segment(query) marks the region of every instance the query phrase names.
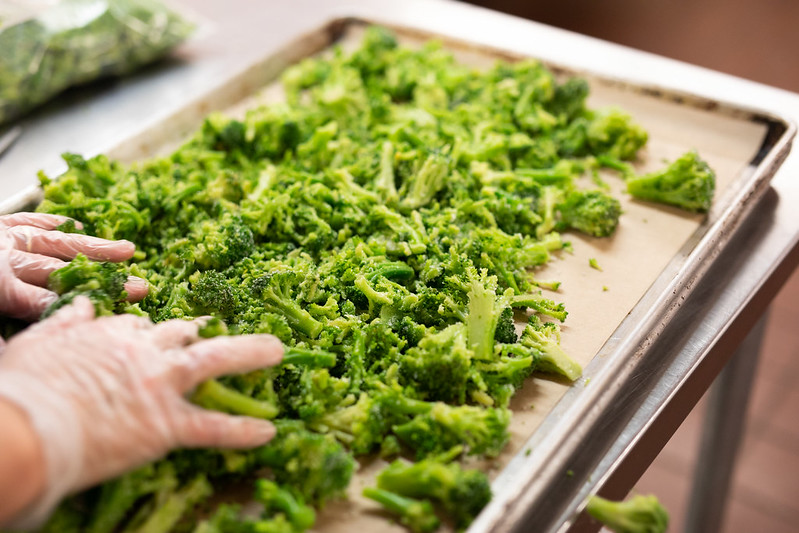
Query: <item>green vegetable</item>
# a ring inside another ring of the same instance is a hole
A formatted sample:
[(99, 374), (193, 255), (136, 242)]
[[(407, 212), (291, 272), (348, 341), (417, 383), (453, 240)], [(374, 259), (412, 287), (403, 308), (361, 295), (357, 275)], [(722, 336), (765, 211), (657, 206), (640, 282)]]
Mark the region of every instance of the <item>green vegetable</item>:
[(456, 462), (447, 462), (447, 458), (430, 458), (411, 464), (398, 460), (393, 462), (377, 476), (377, 488), (409, 498), (420, 499), (430, 499), (440, 504), (452, 518), (457, 528), (466, 528), (491, 498), (491, 491), (487, 476), (482, 471), (471, 469), (464, 469)]
[(76, 296), (87, 296), (92, 302), (98, 315), (110, 315), (123, 310), (127, 294), (123, 286), (128, 278), (128, 269), (122, 265), (111, 263), (91, 262), (84, 254), (79, 254), (73, 260), (64, 267), (53, 272), (48, 279), (48, 288), (60, 296), (57, 300), (50, 305), (43, 314), (42, 318), (49, 316), (58, 309), (70, 303)]
[(626, 501), (620, 502), (610, 501), (595, 495), (589, 499), (586, 510), (592, 517), (616, 533), (663, 533), (667, 530), (669, 518), (667, 512), (655, 496), (636, 495)]
[(689, 211), (700, 212), (706, 212), (710, 209), (715, 188), (715, 174), (706, 163), (694, 152), (687, 152), (664, 169), (646, 175), (629, 177), (627, 181), (627, 191), (636, 198), (677, 206)]
[[(538, 62), (500, 63), (483, 72), (460, 65), (435, 42), (413, 51), (399, 46), (390, 31), (370, 27), (357, 51), (304, 60), (284, 72), (285, 103), (253, 109), (240, 121), (212, 114), (188, 142), (169, 156), (126, 167), (100, 156), (88, 160), (67, 153), (68, 171), (56, 181), (40, 176), (45, 198), (38, 210), (80, 219), (87, 234), (134, 241), (138, 253), (129, 265), (111, 267), (79, 259), (51, 276), (67, 297), (97, 284), (105, 311), (146, 313), (155, 321), (211, 315), (201, 330), (202, 336), (272, 333), (287, 345), (283, 364), (249, 373), (219, 377), (200, 385), (191, 398), (202, 407), (274, 420), (279, 434), (270, 444), (251, 451), (177, 450), (153, 467), (155, 472), (170, 468), (182, 483), (202, 473), (214, 488), (265, 476), (254, 491), (267, 510), (259, 516), (244, 516), (235, 504), (214, 505), (199, 523), (194, 513), (184, 513), (180, 527), (197, 533), (299, 531), (311, 526), (313, 509), (344, 494), (360, 455), (379, 454), (397, 459), (377, 477), (379, 492), (368, 492), (412, 530), (427, 531), (436, 527), (434, 511), (449, 514), (458, 528), (467, 526), (491, 498), (486, 474), (460, 467), (459, 456), (496, 457), (509, 442), (510, 399), (533, 373), (575, 381), (582, 369), (559, 345), (560, 326), (569, 313), (552, 293), (560, 283), (535, 279), (534, 271), (568, 246), (558, 231), (580, 231), (596, 237), (612, 234), (620, 216), (619, 202), (597, 188), (591, 173), (616, 161), (633, 160), (647, 136), (626, 114), (585, 108), (587, 85), (582, 79), (559, 80)], [(84, 494), (74, 500), (105, 517), (101, 531), (129, 528), (131, 518), (152, 512), (159, 482), (146, 470), (126, 482), (113, 481), (100, 488), (102, 506)], [(117, 269), (148, 279), (152, 290), (137, 306), (121, 304), (115, 285), (99, 283)], [(528, 319), (519, 335), (514, 315)]]
[(193, 26), (157, 0), (62, 0), (43, 9), (31, 8), (30, 13), (3, 20), (0, 28), (0, 70), (0, 124), (14, 119), (69, 87), (88, 82), (103, 76), (128, 74), (137, 68), (156, 59), (189, 35)]
[(417, 500), (399, 495), (389, 491), (371, 487), (367, 487), (363, 490), (363, 495), (379, 503), (387, 510), (398, 515), (401, 523), (415, 533), (426, 533), (434, 531), (440, 526), (440, 521), (434, 512), (432, 504), (429, 500)]

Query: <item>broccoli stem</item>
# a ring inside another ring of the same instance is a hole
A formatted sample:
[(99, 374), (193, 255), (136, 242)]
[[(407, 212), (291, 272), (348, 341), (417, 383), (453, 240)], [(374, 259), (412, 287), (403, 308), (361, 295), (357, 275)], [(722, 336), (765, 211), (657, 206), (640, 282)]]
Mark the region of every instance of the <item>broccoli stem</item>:
[(169, 495), (165, 501), (153, 511), (142, 525), (130, 531), (130, 533), (169, 533), (173, 528), (187, 512), (192, 510), (195, 506), (209, 497), (213, 491), (212, 487), (204, 475), (199, 475), (183, 488)]
[(292, 493), (269, 480), (262, 479), (257, 481), (255, 498), (264, 505), (268, 511), (276, 511), (284, 513), (292, 525), (299, 531), (304, 531), (313, 526), (316, 516), (313, 509), (297, 500)]
[(233, 414), (265, 419), (273, 419), (279, 414), (279, 408), (272, 403), (255, 399), (223, 385), (218, 380), (209, 380), (202, 383), (197, 389), (192, 397), (194, 403), (205, 408)]
[(364, 496), (375, 501), (391, 512), (399, 515), (401, 523), (415, 533), (427, 533), (437, 530), (441, 522), (435, 514), (431, 503), (427, 500), (419, 500), (408, 498), (386, 490), (372, 487), (366, 487), (363, 492)]
[(290, 327), (300, 332), (313, 339), (317, 338), (321, 333), (324, 325), (312, 317), (310, 313), (303, 309), (297, 304), (293, 302), (284, 302), (280, 305), (275, 305), (274, 311), (284, 316)]
[(562, 304), (557, 304), (551, 300), (545, 298), (541, 295), (532, 294), (512, 295), (510, 303), (512, 307), (529, 307), (537, 312), (551, 317), (563, 322), (568, 315)]
[(327, 368), (335, 366), (337, 359), (336, 355), (330, 352), (304, 349), (295, 347), (286, 348), (281, 364), (291, 364), (305, 367), (320, 368)]

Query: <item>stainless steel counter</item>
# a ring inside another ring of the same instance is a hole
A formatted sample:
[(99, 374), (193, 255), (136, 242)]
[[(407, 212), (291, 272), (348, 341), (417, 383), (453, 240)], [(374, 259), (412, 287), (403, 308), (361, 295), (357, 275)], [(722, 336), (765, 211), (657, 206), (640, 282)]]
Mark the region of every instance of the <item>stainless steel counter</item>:
[[(200, 31), (169, 60), (122, 81), (109, 81), (82, 91), (73, 91), (22, 121), (22, 135), (0, 160), (0, 198), (5, 206), (19, 206), (35, 183), (38, 169), (54, 176), (64, 168), (58, 154), (68, 151), (89, 155), (105, 152), (127, 138), (146, 146), (151, 129), (172, 116), (176, 128), (192, 129), (180, 119), (180, 110), (215, 89), (216, 84), (245, 71), (260, 58), (337, 17), (350, 16), (414, 27), (463, 41), (512, 50), (569, 67), (645, 85), (671, 88), (747, 107), (751, 105), (799, 121), (799, 95), (464, 4), (434, 0), (332, 2), (328, 1), (254, 2), (247, 0), (184, 0), (200, 21)], [(496, 478), (503, 491), (472, 526), (471, 531), (556, 531), (569, 525), (588, 496), (602, 487), (609, 495), (624, 496), (724, 366), (799, 261), (799, 215), (799, 152), (788, 156), (760, 203), (735, 229), (724, 252), (714, 258), (707, 273), (714, 281), (691, 293), (657, 338), (661, 351), (672, 353), (642, 384), (643, 390), (617, 392), (619, 400), (605, 411), (591, 439), (597, 446), (576, 446), (568, 459), (576, 475), (543, 485), (523, 474), (542, 465), (519, 463)], [(266, 65), (275, 72), (283, 65)], [(219, 93), (220, 101), (231, 96)]]

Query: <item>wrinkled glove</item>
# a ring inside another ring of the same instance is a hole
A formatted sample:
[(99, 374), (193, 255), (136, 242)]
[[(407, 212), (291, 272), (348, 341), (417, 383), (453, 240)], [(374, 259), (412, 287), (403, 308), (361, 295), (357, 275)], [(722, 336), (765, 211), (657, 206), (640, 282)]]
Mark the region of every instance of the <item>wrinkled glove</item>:
[[(47, 307), (57, 299), (57, 295), (46, 288), (49, 274), (66, 265), (65, 260), (70, 260), (81, 252), (91, 260), (120, 262), (131, 258), (135, 250), (134, 244), (126, 240), (112, 241), (90, 236), (53, 231), (60, 225), (71, 219), (63, 216), (39, 213), (17, 213), (0, 216), (0, 314), (29, 321), (36, 320)], [(125, 285), (129, 301), (138, 301), (147, 295), (147, 283), (139, 278), (131, 277)]]
[(0, 358), (0, 396), (16, 404), (26, 412), (41, 441), (46, 463), (46, 492), (11, 525), (18, 528), (38, 526), (63, 497), (163, 456), (173, 448), (192, 447), (244, 448), (262, 445), (274, 435), (275, 429), (269, 421), (205, 410), (188, 402), (185, 397), (197, 384), (219, 375), (244, 372), (276, 364), (281, 360), (283, 350), (279, 340), (269, 335), (225, 336), (203, 339), (198, 336), (199, 321), (172, 320), (155, 325), (146, 317), (123, 315), (95, 318), (93, 305), (86, 297), (77, 297), (74, 302), (10, 339)]

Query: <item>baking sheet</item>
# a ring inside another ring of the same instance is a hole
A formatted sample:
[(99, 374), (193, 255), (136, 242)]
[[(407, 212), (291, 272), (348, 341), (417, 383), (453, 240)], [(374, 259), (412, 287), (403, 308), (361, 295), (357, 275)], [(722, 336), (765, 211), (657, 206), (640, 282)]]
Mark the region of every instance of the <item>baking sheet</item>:
[[(690, 250), (686, 246), (708, 222), (719, 217), (726, 201), (737, 190), (749, 164), (758, 152), (768, 129), (767, 124), (744, 111), (732, 112), (722, 107), (701, 108), (669, 96), (640, 91), (615, 82), (590, 77), (591, 87), (590, 106), (616, 105), (633, 115), (650, 132), (650, 142), (637, 169), (641, 172), (661, 167), (664, 159), (671, 159), (690, 149), (696, 149), (717, 172), (717, 201), (709, 217), (685, 214), (675, 209), (634, 202), (619, 193), (624, 209), (618, 232), (610, 239), (592, 239), (569, 234), (575, 253), (562, 255), (539, 273), (539, 279), (559, 279), (563, 284), (555, 299), (564, 301), (570, 314), (563, 329), (562, 345), (579, 363), (587, 364), (604, 344), (667, 265)], [(357, 42), (362, 26), (355, 22), (324, 27), (286, 46), (280, 54), (268, 58), (237, 78), (229, 80), (202, 101), (187, 103), (186, 108), (162, 125), (107, 152), (109, 156), (129, 162), (167, 152), (198, 125), (203, 116), (212, 110), (223, 108), (230, 114), (237, 114), (249, 106), (279, 98), (280, 91), (273, 85), (255, 97), (241, 98), (276, 76), (285, 65), (319, 50), (345, 29), (339, 40), (346, 46)], [(489, 465), (495, 475), (518, 452), (569, 387), (564, 383), (535, 379), (529, 381), (513, 402), (514, 417), (511, 443), (503, 454)], [(351, 485), (351, 502), (331, 505), (321, 513), (316, 531), (349, 531), (358, 528), (368, 531), (404, 531), (374, 512), (377, 507), (356, 497), (373, 473), (382, 467), (379, 461), (363, 465), (362, 472)], [(447, 42), (461, 59), (477, 65), (489, 65), (499, 54)], [(418, 43), (421, 37), (413, 31), (401, 31), (402, 40), (408, 43)], [(603, 272), (589, 268), (588, 258), (596, 258)], [(620, 190), (621, 181), (609, 174), (606, 179)], [(591, 386), (582, 379), (574, 387)]]

